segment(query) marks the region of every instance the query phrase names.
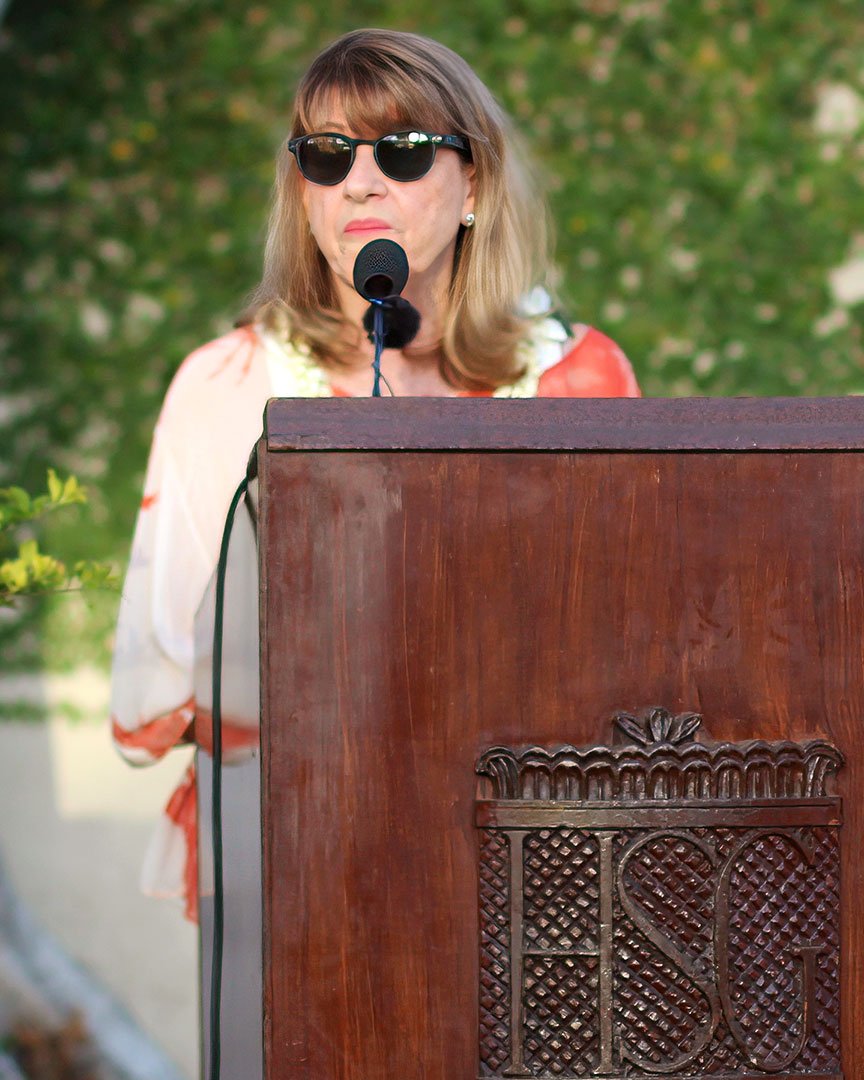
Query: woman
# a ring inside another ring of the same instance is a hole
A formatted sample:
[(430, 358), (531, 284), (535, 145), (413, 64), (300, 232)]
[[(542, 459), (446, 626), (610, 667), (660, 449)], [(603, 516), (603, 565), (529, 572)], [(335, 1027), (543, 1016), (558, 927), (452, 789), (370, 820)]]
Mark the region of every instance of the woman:
[[(299, 86), (289, 139), (281, 151), (262, 281), (241, 327), (187, 357), (171, 385), (157, 426), (118, 624), (114, 677), (113, 724), (117, 746), (133, 763), (149, 763), (181, 741), (207, 742), (193, 695), (194, 619), (216, 564), (224, 517), (260, 428), (263, 405), (272, 396), (367, 395), (371, 390), (373, 349), (360, 325), (367, 304), (352, 286), (354, 262), (363, 245), (379, 237), (394, 240), (405, 250), (411, 270), (403, 295), (421, 313), (420, 331), (407, 348), (384, 350), (381, 370), (394, 395), (475, 396), (637, 396), (639, 391), (627, 360), (612, 341), (585, 325), (569, 329), (548, 313), (548, 297), (538, 288), (548, 277), (544, 211), (506, 117), (469, 66), (448, 48), (415, 34), (362, 29), (337, 40), (316, 59)], [(148, 887), (159, 894), (186, 894), (192, 912), (195, 864), (184, 859), (183, 847), (195, 834), (191, 776), (169, 806), (161, 843), (149, 861)]]

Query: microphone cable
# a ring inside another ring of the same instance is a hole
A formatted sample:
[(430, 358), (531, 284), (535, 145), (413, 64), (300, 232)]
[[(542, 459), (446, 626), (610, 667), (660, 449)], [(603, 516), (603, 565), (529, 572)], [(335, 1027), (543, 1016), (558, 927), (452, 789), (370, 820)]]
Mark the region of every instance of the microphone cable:
[(221, 699), (225, 580), (230, 539), (237, 508), (241, 498), (248, 492), (249, 479), (247, 475), (242, 481), (233, 495), (224, 526), (216, 575), (212, 671), (212, 786), (211, 821), (213, 856), (214, 890), (210, 993), (210, 1063), (209, 1080), (220, 1080), (221, 1064), (221, 998), (224, 933), (223, 856), (222, 835), (222, 756)]

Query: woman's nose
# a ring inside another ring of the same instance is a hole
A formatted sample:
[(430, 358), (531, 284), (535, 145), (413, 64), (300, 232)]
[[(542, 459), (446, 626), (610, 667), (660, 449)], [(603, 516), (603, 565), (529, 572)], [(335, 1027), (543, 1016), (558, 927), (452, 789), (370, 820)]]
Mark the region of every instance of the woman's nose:
[(371, 195), (382, 194), (386, 193), (386, 181), (375, 160), (372, 147), (363, 145), (356, 148), (355, 159), (344, 183), (346, 196), (356, 200), (365, 198)]

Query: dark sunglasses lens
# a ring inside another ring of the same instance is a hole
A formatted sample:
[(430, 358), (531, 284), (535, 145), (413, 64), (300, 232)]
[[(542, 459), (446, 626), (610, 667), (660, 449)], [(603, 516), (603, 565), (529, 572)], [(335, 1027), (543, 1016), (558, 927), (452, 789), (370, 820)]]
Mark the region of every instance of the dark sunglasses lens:
[(398, 181), (410, 181), (419, 179), (431, 169), (435, 156), (435, 144), (428, 140), (418, 137), (416, 133), (384, 137), (376, 145), (376, 158), (379, 166), (386, 175)]
[(303, 175), (312, 182), (325, 185), (331, 185), (341, 182), (348, 174), (352, 160), (352, 147), (348, 142), (336, 136), (324, 136), (309, 137), (298, 145), (297, 152), (298, 165)]

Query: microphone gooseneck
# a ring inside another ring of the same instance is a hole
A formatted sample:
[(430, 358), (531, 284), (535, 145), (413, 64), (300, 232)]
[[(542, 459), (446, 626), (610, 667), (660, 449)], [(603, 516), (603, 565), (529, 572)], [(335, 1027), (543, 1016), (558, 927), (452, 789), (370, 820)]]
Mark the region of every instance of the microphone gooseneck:
[(420, 314), (408, 301), (399, 295), (407, 283), (410, 271), (407, 256), (403, 248), (392, 240), (382, 238), (371, 241), (362, 248), (356, 257), (353, 270), (353, 281), (356, 291), (371, 304), (364, 316), (363, 325), (375, 347), (373, 366), (374, 377), (372, 396), (380, 396), (380, 358), (384, 348), (402, 348), (415, 338), (420, 326)]

